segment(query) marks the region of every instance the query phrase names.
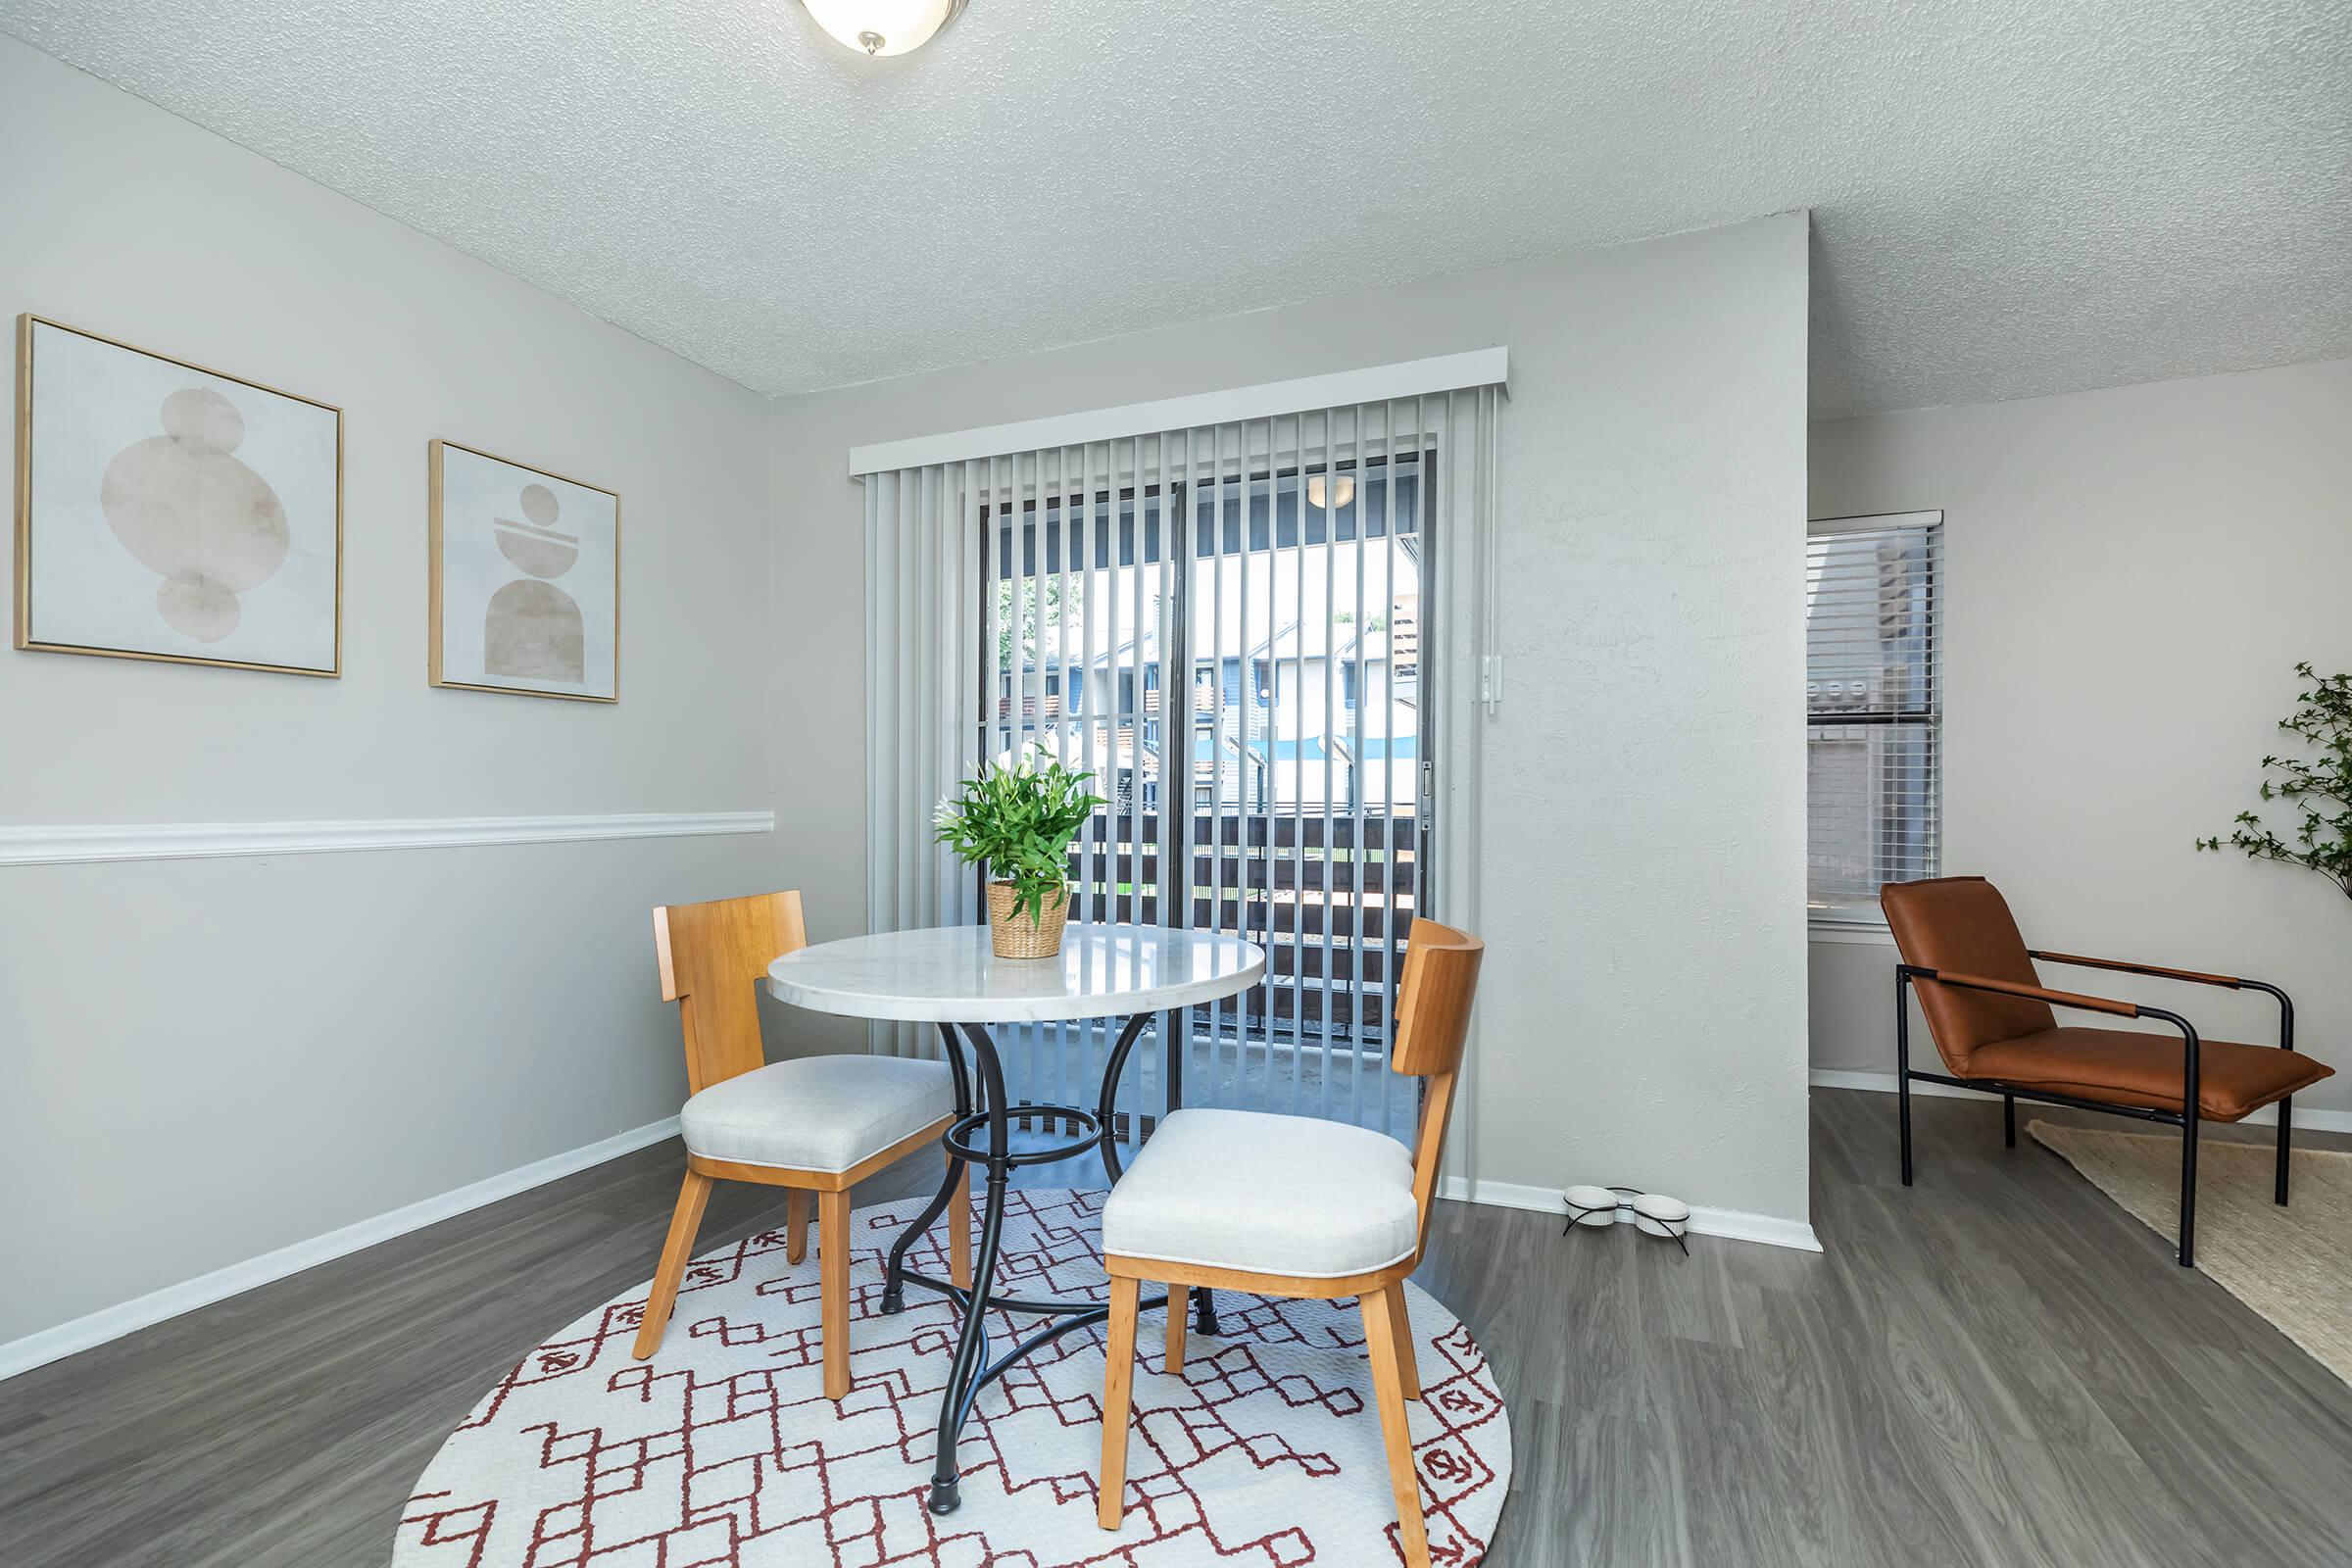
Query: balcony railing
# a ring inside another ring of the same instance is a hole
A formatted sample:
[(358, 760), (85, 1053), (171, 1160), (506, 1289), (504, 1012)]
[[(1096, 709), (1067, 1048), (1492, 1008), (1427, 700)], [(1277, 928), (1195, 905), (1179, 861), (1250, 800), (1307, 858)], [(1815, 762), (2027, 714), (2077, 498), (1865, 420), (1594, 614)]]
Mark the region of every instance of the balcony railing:
[(1166, 864), (1167, 818), (1156, 812), (1100, 812), (1073, 847), (1070, 859), (1075, 918), (1175, 924), (1239, 936), (1261, 945), (1268, 956), (1268, 980), (1230, 1002), (1194, 1009), (1193, 1029), (1228, 1038), (1284, 1042), (1314, 1049), (1386, 1054), (1388, 1022), (1415, 901), (1419, 826), (1411, 815), (1375, 812), (1359, 818), (1323, 816), (1318, 809), (1199, 813), (1189, 823), (1189, 852)]

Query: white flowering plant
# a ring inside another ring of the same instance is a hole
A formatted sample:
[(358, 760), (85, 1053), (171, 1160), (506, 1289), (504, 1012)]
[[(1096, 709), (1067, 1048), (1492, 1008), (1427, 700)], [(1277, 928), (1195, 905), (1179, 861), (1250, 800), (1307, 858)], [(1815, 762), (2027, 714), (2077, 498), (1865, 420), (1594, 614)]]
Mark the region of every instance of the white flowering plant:
[(942, 802), (935, 816), (936, 837), (965, 862), (980, 866), (988, 877), (1013, 885), (1018, 906), (1037, 923), (1048, 902), (1057, 902), (1066, 886), (1067, 852), (1081, 825), (1108, 801), (1085, 789), (1094, 773), (1070, 768), (1057, 760), (1029, 750), (1016, 764), (994, 763)]

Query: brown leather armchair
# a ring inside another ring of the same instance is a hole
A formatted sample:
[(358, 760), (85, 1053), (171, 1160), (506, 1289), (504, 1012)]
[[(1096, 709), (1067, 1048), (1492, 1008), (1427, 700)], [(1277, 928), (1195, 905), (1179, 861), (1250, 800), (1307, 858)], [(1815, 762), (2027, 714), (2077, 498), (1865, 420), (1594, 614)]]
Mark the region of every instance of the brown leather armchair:
[[(2233, 1122), (2272, 1102), (2278, 1104), (2275, 1202), (2287, 1204), (2292, 1095), (2332, 1074), (2332, 1069), (2294, 1051), (2292, 1002), (2277, 986), (2241, 978), (2028, 949), (2000, 893), (1982, 877), (1952, 877), (1885, 886), (1881, 902), (1897, 947), (1896, 1029), (1902, 1182), (1913, 1184), (1909, 1084), (1919, 1079), (2001, 1095), (2007, 1143), (2016, 1147), (2015, 1101), (2022, 1098), (2180, 1126), (2182, 1130), (2179, 1257), (2184, 1267), (2192, 1264), (2198, 1125), (2205, 1120)], [(2201, 1039), (2189, 1020), (2164, 1008), (2042, 987), (2034, 960), (2268, 993), (2280, 1004), (2279, 1037), (2276, 1048)], [(1947, 1074), (1914, 1070), (1910, 1065), (1908, 993), (1913, 986)], [(2052, 1008), (2059, 1006), (2122, 1017), (2160, 1020), (2180, 1038), (2139, 1031), (2059, 1025)]]

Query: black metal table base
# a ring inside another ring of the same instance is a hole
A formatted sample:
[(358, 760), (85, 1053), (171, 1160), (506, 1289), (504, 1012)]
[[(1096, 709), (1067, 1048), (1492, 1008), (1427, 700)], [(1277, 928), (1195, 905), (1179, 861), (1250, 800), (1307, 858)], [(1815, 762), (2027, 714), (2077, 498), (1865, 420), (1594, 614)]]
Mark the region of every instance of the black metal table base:
[[(957, 1440), (977, 1395), (1021, 1360), (1063, 1335), (1107, 1319), (1107, 1304), (1096, 1301), (1036, 1299), (997, 1295), (990, 1290), (1001, 1243), (1010, 1173), (1021, 1166), (1051, 1163), (1098, 1151), (1112, 1184), (1122, 1173), (1113, 1131), (1117, 1086), (1128, 1056), (1152, 1013), (1130, 1016), (1106, 1063), (1097, 1109), (1022, 1104), (1018, 1117), (1069, 1126), (1076, 1135), (1068, 1142), (1016, 1152), (1009, 1145), (1010, 1122), (1002, 1066), (991, 1035), (982, 1026), (939, 1024), (954, 1076), (957, 1116), (942, 1139), (948, 1157), (948, 1176), (929, 1204), (901, 1235), (890, 1251), (881, 1309), (886, 1315), (904, 1311), (906, 1287), (909, 1284), (947, 1296), (962, 1316), (960, 1330), (940, 1414), (929, 1509), (935, 1514), (952, 1513), (960, 1503)], [(944, 1213), (969, 1163), (981, 1165), (987, 1176), (979, 1245), (972, 1260), (972, 1286), (968, 1290), (906, 1266), (906, 1252)], [(1054, 1318), (990, 1360), (986, 1314), (991, 1309)], [(1218, 1333), (1212, 1292), (1196, 1291), (1196, 1333)], [(1165, 1295), (1140, 1302), (1145, 1309), (1165, 1308)], [(973, 1070), (977, 1069), (979, 1103), (974, 1105)]]

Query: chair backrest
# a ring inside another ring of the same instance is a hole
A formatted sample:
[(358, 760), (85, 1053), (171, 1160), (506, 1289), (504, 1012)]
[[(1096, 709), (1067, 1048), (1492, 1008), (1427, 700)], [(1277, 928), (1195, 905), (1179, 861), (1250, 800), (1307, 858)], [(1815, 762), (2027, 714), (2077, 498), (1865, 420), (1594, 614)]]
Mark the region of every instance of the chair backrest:
[(1482, 940), (1426, 918), (1412, 921), (1396, 1001), (1396, 1035), (1390, 1065), (1396, 1073), (1429, 1079), (1414, 1148), (1414, 1189), (1418, 1212), (1419, 1246), (1425, 1246), (1439, 1169), (1485, 948)]
[(758, 1003), (758, 984), (776, 957), (807, 946), (801, 895), (795, 890), (654, 909), (654, 928), (663, 1000), (681, 1002), (681, 1023), (691, 1091), (695, 1092), (764, 1065)]
[[(1983, 877), (1963, 876), (1885, 885), (1881, 904), (1903, 961), (1915, 965), (2032, 985), (2041, 983), (2004, 898)], [(2055, 1015), (2046, 1002), (1977, 991), (1966, 991), (1920, 980), (1915, 987), (1937, 1051), (1952, 1071), (1965, 1075), (1969, 1057), (1982, 1046), (2056, 1027)]]

